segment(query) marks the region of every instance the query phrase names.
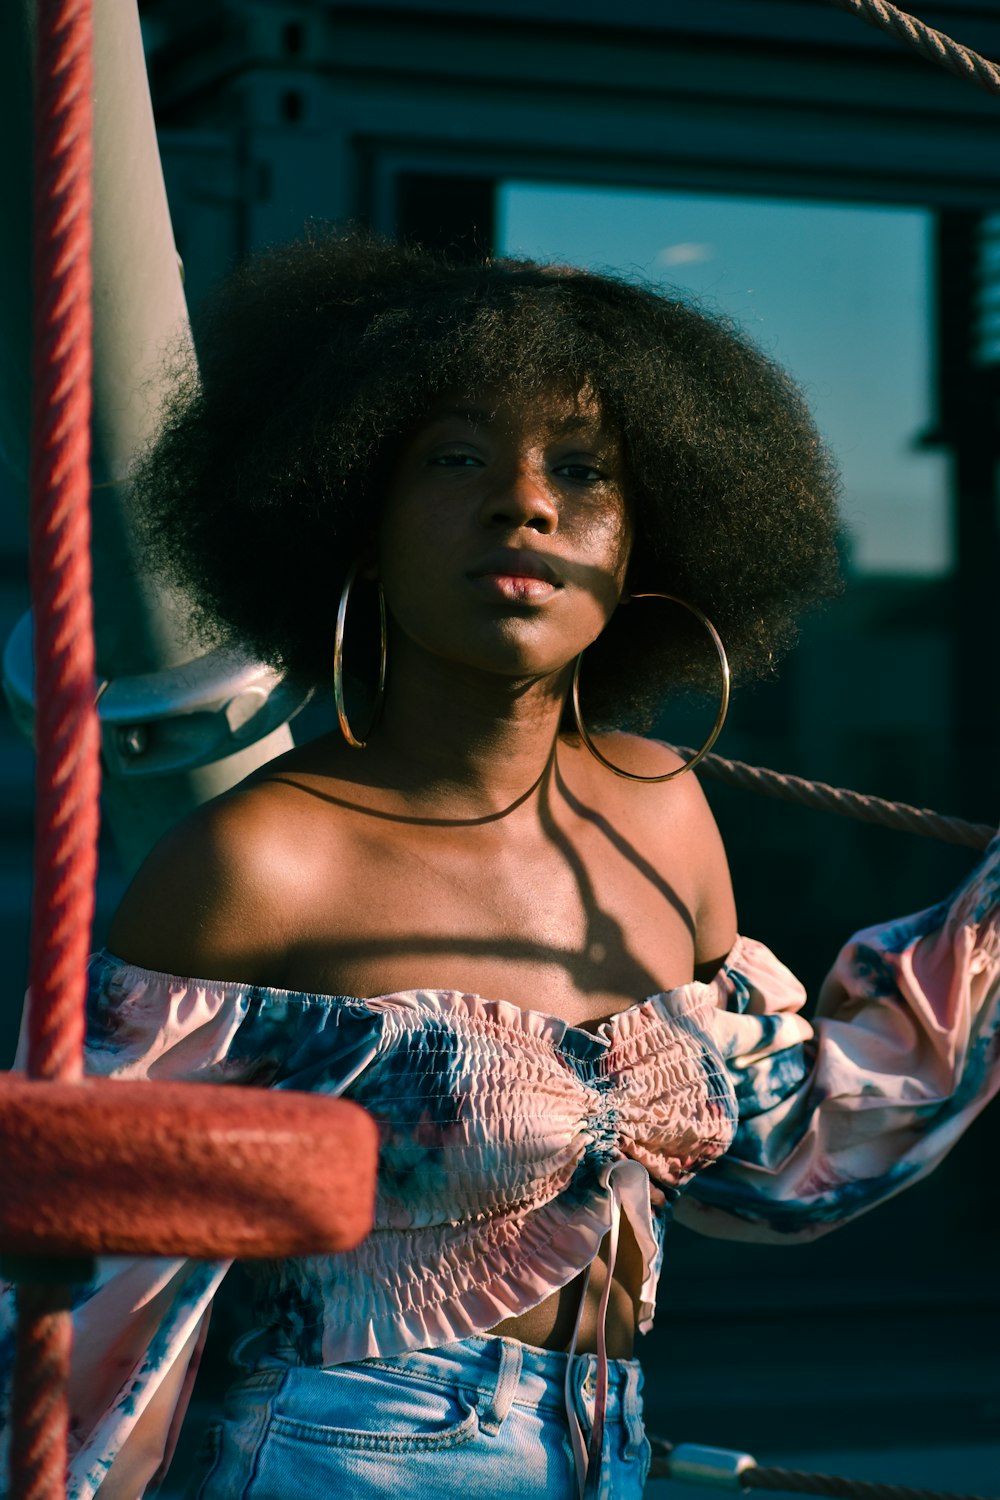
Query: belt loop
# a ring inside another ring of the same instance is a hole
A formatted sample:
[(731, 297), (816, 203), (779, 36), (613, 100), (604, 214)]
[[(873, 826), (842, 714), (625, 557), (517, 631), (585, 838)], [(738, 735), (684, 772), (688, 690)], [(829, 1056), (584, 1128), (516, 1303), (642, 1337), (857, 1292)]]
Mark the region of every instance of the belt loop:
[(639, 1458), (643, 1451), (645, 1434), (639, 1390), (640, 1376), (640, 1368), (637, 1361), (629, 1361), (625, 1366), (625, 1383), (622, 1395), (622, 1413), (628, 1435), (628, 1439), (622, 1455), (625, 1460), (634, 1460)]
[(519, 1341), (497, 1337), (493, 1340), (498, 1352), (498, 1369), (492, 1393), (481, 1395), (478, 1409), (480, 1430), (495, 1436), (509, 1412), (520, 1381), (522, 1362), (522, 1350)]

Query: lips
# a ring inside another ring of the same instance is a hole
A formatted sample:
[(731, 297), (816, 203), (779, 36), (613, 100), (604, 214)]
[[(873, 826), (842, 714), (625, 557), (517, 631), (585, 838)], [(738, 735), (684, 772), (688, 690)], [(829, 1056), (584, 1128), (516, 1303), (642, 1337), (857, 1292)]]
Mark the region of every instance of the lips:
[(562, 581), (553, 567), (542, 554), (523, 548), (503, 548), (491, 553), (468, 572), (470, 578), (501, 578), (537, 580), (555, 587), (561, 587)]

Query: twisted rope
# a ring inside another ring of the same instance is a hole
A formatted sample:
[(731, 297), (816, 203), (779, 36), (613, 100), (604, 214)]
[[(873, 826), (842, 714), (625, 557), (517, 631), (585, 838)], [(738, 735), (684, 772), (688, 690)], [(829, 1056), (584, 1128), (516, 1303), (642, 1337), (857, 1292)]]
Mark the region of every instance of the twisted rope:
[(979, 1497), (927, 1490), (898, 1485), (856, 1480), (838, 1476), (778, 1468), (756, 1468), (745, 1471), (740, 1477), (744, 1488), (835, 1497), (842, 1497), (846, 1500), (981, 1500)]
[(975, 52), (885, 0), (828, 0), (831, 4), (888, 33), (917, 50), (923, 57), (944, 67), (953, 73), (995, 94), (1000, 94), (1000, 68)]
[(43, 0), (39, 7), (35, 145), (33, 378), (30, 558), (35, 637), (36, 759), (36, 830), (31, 949), (31, 994), (28, 1071), (35, 1076), (67, 1081), (81, 1075), (85, 969), (93, 910), (97, 828), (98, 730), (93, 706), (94, 662), (90, 593), (89, 456), (91, 345), (90, 204), (92, 71), (89, 47), (91, 0)]
[[(701, 1472), (692, 1472), (690, 1464), (684, 1463), (681, 1455), (692, 1452), (651, 1434), (649, 1438), (653, 1453), (649, 1474), (649, 1479), (676, 1479), (685, 1483), (701, 1483), (713, 1488), (734, 1491), (756, 1490), (825, 1496), (838, 1500), (982, 1500), (982, 1497), (914, 1488), (906, 1486), (857, 1480), (840, 1476), (774, 1467), (760, 1467), (750, 1456), (727, 1450), (697, 1449), (699, 1459), (709, 1458), (709, 1463), (700, 1465)], [(675, 1453), (681, 1460), (674, 1473), (673, 1461)]]
[[(34, 289), (30, 560), (35, 635), (36, 769), (36, 829), (31, 928), (27, 1070), (35, 1078), (68, 1081), (81, 1077), (86, 960), (93, 916), (99, 792), (98, 729), (94, 708), (94, 656), (90, 591), (89, 444), (91, 373), (91, 246), (92, 0), (39, 0), (35, 114)], [(68, 1287), (20, 1287), (10, 1491), (17, 1500), (56, 1500), (65, 1493), (68, 1412), (66, 1396), (71, 1341)]]
[[(891, 801), (724, 758), (715, 754), (707, 754), (698, 765), (700, 771), (727, 784), (779, 799), (836, 813), (863, 821), (979, 850), (985, 849), (998, 831), (991, 825), (974, 823), (895, 801)], [(681, 758), (690, 759), (695, 752), (689, 748), (670, 746)]]
[(11, 1495), (14, 1500), (58, 1500), (65, 1495), (67, 1411), (65, 1392), (71, 1352), (72, 1334), (67, 1287), (29, 1285), (18, 1288), (18, 1336), (14, 1372), (11, 1448)]

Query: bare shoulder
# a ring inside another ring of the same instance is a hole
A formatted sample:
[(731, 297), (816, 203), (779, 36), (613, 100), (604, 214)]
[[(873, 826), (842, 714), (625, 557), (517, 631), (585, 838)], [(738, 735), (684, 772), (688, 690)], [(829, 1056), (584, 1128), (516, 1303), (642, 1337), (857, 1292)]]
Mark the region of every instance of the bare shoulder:
[(289, 817), (288, 798), (268, 783), (245, 785), (202, 806), (166, 834), (149, 854), (127, 889), (108, 934), (108, 948), (122, 959), (150, 969), (192, 977), (243, 980), (252, 983), (279, 983), (297, 901), (308, 878), (308, 848), (296, 834), (296, 817)]
[[(619, 778), (604, 770), (610, 784), (603, 786), (602, 799), (613, 798), (622, 817), (643, 830), (650, 856), (661, 870), (680, 865), (690, 876), (695, 904), (696, 934), (696, 965), (700, 975), (713, 971), (731, 948), (737, 932), (736, 910), (728, 861), (718, 826), (696, 773), (687, 771), (668, 781), (641, 783)], [(594, 736), (597, 747), (616, 766), (635, 775), (655, 777), (682, 769), (685, 759), (664, 743), (620, 731)], [(595, 774), (603, 769), (594, 761)]]
[[(620, 786), (629, 786), (631, 798), (639, 805), (649, 804), (662, 810), (669, 805), (671, 819), (684, 816), (696, 820), (713, 819), (703, 792), (695, 775), (683, 772), (686, 760), (667, 744), (635, 734), (619, 731), (607, 731), (593, 736), (595, 745), (612, 765), (636, 777), (658, 778), (681, 772), (667, 781), (630, 781), (627, 777), (617, 778)], [(606, 776), (614, 774), (600, 767), (599, 761), (595, 766), (596, 774)]]

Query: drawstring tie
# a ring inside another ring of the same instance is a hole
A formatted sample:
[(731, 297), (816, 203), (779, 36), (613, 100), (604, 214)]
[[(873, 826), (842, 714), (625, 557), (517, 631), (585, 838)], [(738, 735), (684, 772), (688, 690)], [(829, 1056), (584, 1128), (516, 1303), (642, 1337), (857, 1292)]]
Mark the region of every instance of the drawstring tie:
[(618, 1246), (622, 1204), (616, 1170), (613, 1166), (607, 1180), (611, 1195), (611, 1218), (606, 1279), (600, 1300), (597, 1329), (597, 1376), (593, 1418), (589, 1446), (585, 1442), (573, 1397), (572, 1380), (577, 1360), (576, 1350), (586, 1299), (592, 1265), (587, 1268), (568, 1356), (564, 1384), (564, 1398), (578, 1482), (579, 1500), (597, 1500), (601, 1473), (608, 1384), (608, 1365), (606, 1345), (606, 1318)]

